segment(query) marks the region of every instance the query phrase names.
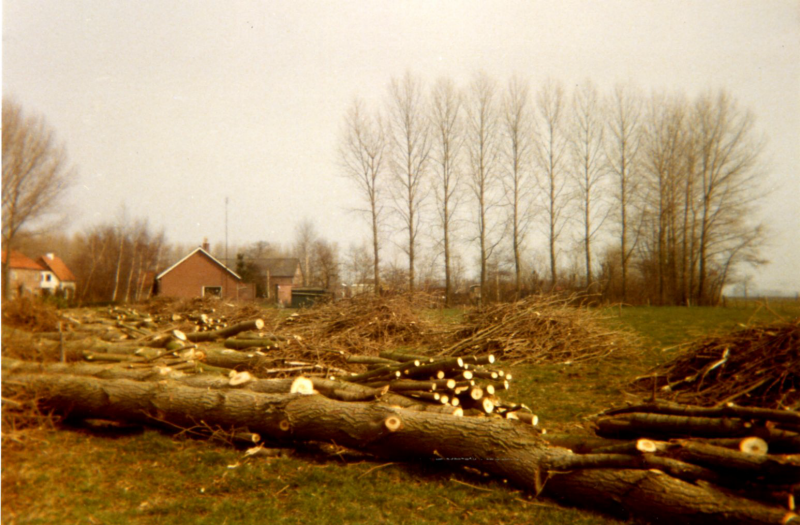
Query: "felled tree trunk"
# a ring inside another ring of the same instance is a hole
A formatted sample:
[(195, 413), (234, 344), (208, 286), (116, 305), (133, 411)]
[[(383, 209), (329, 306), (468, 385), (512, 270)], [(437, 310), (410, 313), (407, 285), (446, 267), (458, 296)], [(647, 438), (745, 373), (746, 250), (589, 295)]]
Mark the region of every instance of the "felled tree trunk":
[[(530, 426), (513, 421), (490, 418), (464, 418), (394, 407), (376, 403), (335, 401), (321, 395), (265, 394), (242, 390), (219, 390), (192, 387), (171, 381), (104, 380), (93, 377), (57, 374), (10, 374), (3, 377), (4, 387), (24, 386), (33, 389), (50, 407), (77, 417), (118, 419), (149, 424), (159, 421), (188, 427), (202, 421), (207, 425), (248, 430), (277, 443), (287, 444), (305, 441), (329, 441), (391, 460), (416, 460), (437, 461), (447, 465), (468, 465), (499, 476), (535, 493), (541, 493), (579, 505), (619, 512), (630, 512), (653, 521), (673, 523), (794, 523), (800, 520), (787, 510), (731, 495), (704, 483), (690, 483), (676, 479), (658, 470), (636, 470), (628, 456), (609, 454), (580, 455), (549, 444)], [(621, 462), (622, 468), (607, 468), (616, 462)]]

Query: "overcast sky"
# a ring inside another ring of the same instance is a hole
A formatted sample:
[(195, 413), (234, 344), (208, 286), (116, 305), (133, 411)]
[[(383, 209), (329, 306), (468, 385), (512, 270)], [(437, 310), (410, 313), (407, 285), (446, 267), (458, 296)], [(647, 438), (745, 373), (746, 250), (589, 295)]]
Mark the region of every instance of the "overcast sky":
[(349, 182), (341, 177), (335, 150), (345, 112), (356, 96), (381, 101), (390, 80), (409, 71), (431, 82), (442, 75), (464, 84), (480, 69), (502, 83), (515, 73), (529, 80), (534, 89), (551, 77), (569, 86), (590, 78), (606, 94), (617, 83), (632, 83), (646, 90), (678, 91), (691, 97), (709, 89), (725, 88), (757, 117), (758, 130), (768, 135), (769, 196), (763, 208), (763, 219), (772, 226), (773, 240), (765, 255), (773, 262), (761, 271), (755, 283), (762, 288), (800, 291), (800, 4), (797, 0), (597, 1), (343, 1), (3, 0), (3, 94), (13, 96), (27, 111), (44, 115), (65, 146), (81, 177), (70, 195), (73, 230), (113, 219), (124, 202), (133, 217), (146, 217), (173, 242), (199, 244), (205, 236), (217, 243), (225, 237), (225, 196), (229, 198), (229, 240), (232, 245), (262, 240), (290, 244), (296, 222), (309, 217), (323, 236), (343, 247), (367, 237), (368, 229), (350, 210), (358, 205)]

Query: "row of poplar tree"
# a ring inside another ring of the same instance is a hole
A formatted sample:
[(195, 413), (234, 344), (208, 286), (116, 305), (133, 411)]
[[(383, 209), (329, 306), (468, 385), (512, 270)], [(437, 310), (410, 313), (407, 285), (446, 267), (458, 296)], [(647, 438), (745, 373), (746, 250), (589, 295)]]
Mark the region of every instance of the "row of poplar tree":
[[(441, 266), (447, 297), (453, 296), (453, 257), (465, 245), (474, 255), (483, 298), (493, 282), (489, 272), (505, 266), (510, 291), (516, 296), (534, 291), (569, 287), (588, 290), (611, 300), (657, 304), (715, 304), (725, 285), (731, 283), (745, 264), (759, 264), (765, 229), (755, 221), (755, 205), (763, 194), (762, 137), (756, 132), (753, 116), (726, 91), (709, 91), (691, 98), (682, 93), (644, 92), (627, 85), (602, 93), (589, 80), (569, 90), (551, 80), (535, 88), (516, 76), (503, 85), (482, 72), (462, 87), (447, 77), (430, 84), (409, 73), (391, 80), (386, 98), (372, 105), (357, 97), (344, 117), (339, 147), (341, 169), (357, 190), (371, 233), (372, 279), (380, 290), (382, 258), (388, 241), (398, 244), (407, 256), (407, 287), (415, 290), (419, 252), (433, 249), (443, 255)], [(535, 268), (536, 253), (542, 268)]]

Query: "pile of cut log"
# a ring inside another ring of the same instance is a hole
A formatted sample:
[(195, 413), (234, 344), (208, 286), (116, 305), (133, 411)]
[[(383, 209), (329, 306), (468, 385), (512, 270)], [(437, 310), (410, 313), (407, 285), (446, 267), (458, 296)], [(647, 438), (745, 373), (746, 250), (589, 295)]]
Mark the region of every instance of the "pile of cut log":
[(657, 469), (674, 477), (695, 484), (710, 483), (748, 498), (770, 504), (784, 504), (790, 511), (795, 511), (795, 499), (800, 497), (800, 412), (737, 406), (731, 404), (714, 408), (685, 405), (663, 401), (652, 402), (607, 410), (593, 417), (597, 438), (582, 438), (574, 436), (543, 436), (550, 442), (591, 458), (599, 466), (604, 464), (609, 468), (642, 468)]
[[(675, 523), (800, 523), (792, 508), (800, 486), (800, 462), (795, 455), (764, 454), (762, 443), (748, 444), (745, 452), (726, 449), (723, 442), (704, 443), (695, 439), (648, 439), (628, 440), (544, 434), (518, 420), (496, 417), (458, 417), (461, 412), (434, 409), (437, 405), (391, 392), (392, 384), (419, 380), (386, 377), (383, 373), (361, 378), (364, 384), (319, 377), (261, 379), (245, 371), (228, 374), (189, 374), (153, 365), (146, 369), (117, 364), (35, 363), (3, 358), (3, 405), (8, 401), (22, 406), (26, 394), (35, 396), (44, 407), (74, 419), (110, 420), (169, 428), (202, 435), (225, 433), (240, 442), (283, 447), (308, 442), (328, 442), (390, 460), (441, 461), (443, 466), (466, 466), (500, 477), (531, 492), (617, 513), (632, 513), (648, 520)], [(774, 422), (790, 426), (796, 423), (791, 415), (784, 418), (747, 413), (747, 421), (759, 419), (767, 429)], [(611, 411), (602, 417), (627, 420), (641, 412)], [(732, 484), (732, 473), (745, 477), (739, 484)], [(408, 364), (389, 366), (402, 373)], [(602, 428), (617, 428), (605, 422)]]
[(348, 363), (367, 365), (367, 372), (342, 376), (337, 379), (383, 390), (394, 395), (408, 398), (404, 403), (441, 405), (441, 411), (458, 415), (492, 416), (521, 420), (536, 427), (539, 418), (524, 404), (508, 403), (502, 400), (498, 394), (509, 389), (512, 376), (504, 370), (486, 367), (496, 363), (494, 355), (450, 358), (437, 358), (394, 351), (383, 351), (378, 357), (368, 356), (351, 356), (346, 359)]
[[(657, 402), (608, 410), (594, 418), (596, 436), (545, 433), (528, 407), (502, 399), (514, 381), (480, 342), (491, 340), (513, 326), (521, 327), (532, 312), (521, 309), (496, 333), (489, 326), (466, 337), (481, 348), (478, 354), (465, 356), (470, 345), (459, 347), (459, 354), (433, 357), (405, 352), (381, 352), (376, 355), (348, 355), (338, 350), (323, 350), (299, 336), (266, 333), (262, 319), (251, 319), (208, 330), (186, 329), (186, 311), (178, 319), (166, 314), (150, 315), (110, 308), (101, 315), (87, 312), (64, 318), (70, 324), (65, 330), (37, 335), (39, 362), (14, 358), (12, 346), (3, 344), (3, 380), (4, 416), (36, 400), (49, 409), (75, 419), (101, 419), (178, 429), (207, 436), (225, 435), (240, 443), (293, 447), (305, 442), (328, 442), (390, 460), (445, 461), (454, 466), (468, 466), (505, 479), (525, 489), (576, 504), (673, 523), (800, 523), (794, 511), (795, 498), (800, 497), (800, 417), (796, 411), (735, 406), (699, 407)], [(359, 326), (330, 319), (342, 335)], [(377, 326), (383, 334), (389, 325), (381, 321)]]

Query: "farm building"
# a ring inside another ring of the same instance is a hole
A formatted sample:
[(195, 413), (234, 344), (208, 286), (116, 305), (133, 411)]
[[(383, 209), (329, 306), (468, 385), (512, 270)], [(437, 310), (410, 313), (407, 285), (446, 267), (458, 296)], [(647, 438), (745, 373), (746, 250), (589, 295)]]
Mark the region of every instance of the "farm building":
[[(10, 257), (9, 285), (12, 296), (33, 295), (60, 295), (67, 298), (74, 298), (76, 286), (76, 278), (62, 260), (51, 252), (34, 261), (20, 252), (12, 250)], [(6, 260), (7, 252), (3, 250), (2, 257), (4, 263)]]
[(262, 260), (260, 264), (266, 276), (268, 298), (272, 299), (279, 304), (283, 306), (290, 306), (292, 302), (292, 290), (302, 286), (303, 276), (300, 264), (299, 259), (295, 258), (270, 258)]
[(156, 295), (168, 297), (187, 298), (214, 296), (231, 300), (253, 300), (255, 295), (255, 288), (253, 284), (243, 282), (241, 277), (231, 270), (207, 251), (207, 245), (197, 248), (182, 259), (156, 276)]

